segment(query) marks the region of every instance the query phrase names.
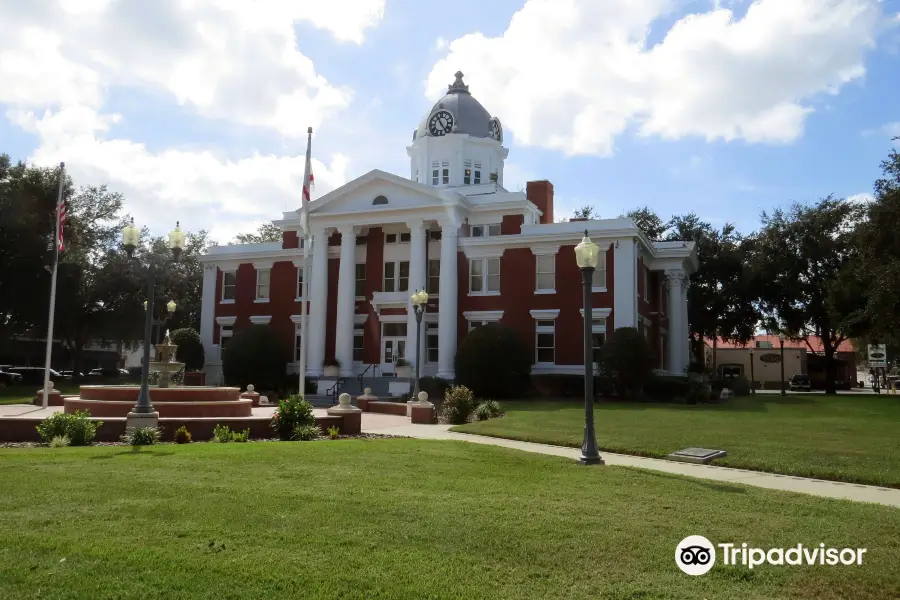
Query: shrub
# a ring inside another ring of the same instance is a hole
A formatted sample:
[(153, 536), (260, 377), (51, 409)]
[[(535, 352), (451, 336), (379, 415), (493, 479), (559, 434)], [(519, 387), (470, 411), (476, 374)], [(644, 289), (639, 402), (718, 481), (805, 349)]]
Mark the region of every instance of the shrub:
[(41, 422), (36, 428), (42, 440), (48, 443), (58, 436), (64, 436), (68, 437), (72, 446), (78, 446), (89, 445), (96, 436), (97, 429), (102, 425), (101, 421), (91, 422), (89, 412), (78, 410), (74, 414), (55, 413)]
[(299, 424), (294, 428), (292, 438), (293, 440), (302, 441), (311, 441), (317, 439), (320, 434), (320, 428), (314, 424)]
[(295, 429), (299, 426), (315, 426), (315, 421), (312, 405), (299, 394), (295, 394), (280, 401), (278, 409), (273, 416), (271, 426), (282, 441), (293, 440)]
[(67, 435), (63, 435), (53, 437), (50, 441), (48, 445), (52, 448), (66, 447), (71, 445), (71, 441)]
[(644, 336), (639, 333), (637, 329), (629, 327), (623, 327), (615, 330), (609, 341), (601, 348), (597, 369), (598, 375), (602, 378), (610, 378), (619, 394), (629, 397), (639, 397), (652, 372), (653, 358), (651, 350)]
[(421, 377), (419, 381), (419, 387), (421, 391), (425, 391), (428, 395), (430, 399), (439, 399), (443, 398), (450, 384), (447, 380), (438, 377), (430, 376)]
[(203, 368), (205, 361), (205, 355), (204, 348), (199, 333), (195, 330), (191, 328), (182, 328), (171, 332), (170, 337), (172, 342), (178, 346), (176, 350), (176, 360), (185, 363), (185, 369), (189, 371), (197, 371)]
[(233, 433), (227, 425), (217, 424), (214, 428), (211, 441), (217, 443), (228, 443), (234, 441), (234, 431)]
[(250, 431), (249, 427), (242, 432), (232, 432), (232, 442), (244, 443), (249, 440)]
[(475, 400), (474, 395), (470, 389), (461, 385), (449, 388), (446, 393), (442, 405), (442, 416), (448, 423), (457, 425), (466, 423), (471, 415), (475, 408)]
[(174, 439), (175, 443), (179, 444), (183, 444), (190, 443), (192, 438), (191, 434), (186, 427), (183, 425), (177, 429), (174, 434)]
[(689, 404), (710, 403), (714, 398), (712, 392), (712, 388), (699, 376), (695, 374), (691, 374), (688, 379), (688, 391), (685, 397), (685, 401)]
[(266, 325), (253, 325), (236, 332), (223, 355), (223, 371), (226, 385), (246, 389), (247, 385), (254, 384), (258, 390), (266, 390), (275, 389), (278, 383), (284, 380), (287, 361), (287, 353), (282, 342), (273, 329)]
[(155, 427), (144, 427), (142, 428), (136, 428), (127, 432), (122, 436), (121, 441), (129, 445), (134, 446), (153, 445), (159, 442), (161, 437), (161, 432), (159, 428)]
[(478, 421), (484, 421), (492, 418), (496, 418), (502, 415), (502, 411), (498, 402), (494, 400), (487, 400), (478, 405), (474, 412), (474, 418)]
[(644, 387), (644, 392), (649, 399), (655, 402), (674, 402), (679, 397), (683, 399), (689, 392), (689, 381), (687, 376), (671, 375), (659, 375), (651, 374)]
[(516, 331), (507, 326), (499, 324), (490, 324), (473, 330), (467, 334), (459, 346), (455, 359), (455, 370), (457, 383), (468, 388), (478, 396), (497, 397), (521, 397), (528, 388), (532, 361), (532, 351)]
[(338, 439), (340, 432), (339, 428), (335, 426), (332, 426), (327, 429), (330, 439), (335, 440), (333, 439)]
[(737, 397), (746, 396), (750, 394), (750, 384), (747, 378), (742, 375), (738, 375), (727, 385)]

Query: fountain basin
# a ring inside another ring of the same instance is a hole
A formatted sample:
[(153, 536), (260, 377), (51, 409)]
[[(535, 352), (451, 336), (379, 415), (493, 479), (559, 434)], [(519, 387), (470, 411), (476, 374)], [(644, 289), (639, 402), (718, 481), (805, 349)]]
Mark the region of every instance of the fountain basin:
[[(252, 415), (252, 400), (240, 398), (240, 389), (235, 387), (172, 387), (170, 388), (150, 388), (150, 399), (154, 409), (159, 413), (160, 418), (185, 418), (248, 417)], [(136, 403), (140, 390), (140, 386), (81, 386), (79, 397), (64, 398), (64, 413), (72, 413), (77, 410), (87, 410), (93, 418), (109, 418), (126, 417)]]

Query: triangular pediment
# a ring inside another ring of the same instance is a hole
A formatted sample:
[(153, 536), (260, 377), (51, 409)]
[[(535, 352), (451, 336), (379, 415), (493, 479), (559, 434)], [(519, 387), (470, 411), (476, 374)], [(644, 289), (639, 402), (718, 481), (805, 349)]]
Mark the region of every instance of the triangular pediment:
[(310, 204), (310, 214), (316, 216), (385, 210), (410, 209), (439, 206), (451, 199), (440, 191), (416, 182), (379, 170), (373, 170), (358, 178), (353, 180), (318, 199)]

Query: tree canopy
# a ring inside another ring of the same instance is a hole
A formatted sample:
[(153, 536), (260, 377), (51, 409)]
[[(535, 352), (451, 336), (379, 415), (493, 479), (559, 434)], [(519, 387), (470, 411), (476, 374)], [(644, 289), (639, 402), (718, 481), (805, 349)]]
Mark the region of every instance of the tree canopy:
[(234, 244), (251, 244), (273, 242), (281, 242), (283, 238), (283, 232), (281, 228), (270, 222), (264, 223), (254, 232), (238, 234), (231, 243)]

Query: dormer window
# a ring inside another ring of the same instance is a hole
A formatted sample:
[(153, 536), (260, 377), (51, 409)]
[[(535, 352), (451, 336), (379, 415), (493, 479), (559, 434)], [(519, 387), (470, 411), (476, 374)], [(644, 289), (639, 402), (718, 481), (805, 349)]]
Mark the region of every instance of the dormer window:
[(497, 223), (498, 224), (474, 225), (471, 228), (471, 237), (480, 237), (497, 236), (501, 235), (501, 224)]
[(396, 232), (391, 234), (386, 234), (385, 237), (385, 244), (396, 244), (397, 242), (397, 236)]
[(450, 181), (450, 161), (432, 161), (432, 185), (436, 186), (441, 184), (448, 185)]
[(447, 186), (450, 182), (450, 165), (449, 161), (444, 161), (441, 163), (442, 171), (442, 184)]

